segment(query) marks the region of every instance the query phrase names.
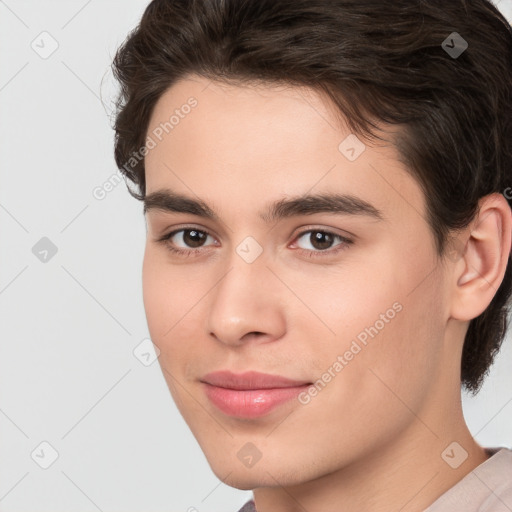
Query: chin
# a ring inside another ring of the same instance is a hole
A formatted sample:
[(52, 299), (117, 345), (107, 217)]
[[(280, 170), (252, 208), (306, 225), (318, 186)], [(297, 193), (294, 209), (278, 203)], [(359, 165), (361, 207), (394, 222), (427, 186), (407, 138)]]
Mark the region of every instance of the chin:
[(251, 490), (262, 487), (275, 487), (280, 485), (291, 486), (301, 484), (304, 480), (304, 475), (298, 474), (289, 468), (276, 467), (274, 464), (269, 464), (261, 460), (254, 466), (250, 468), (243, 467), (238, 461), (227, 463), (228, 462), (221, 463), (209, 460), (210, 467), (216, 476), (228, 486), (241, 490)]
[(219, 479), (223, 479), (222, 482), (231, 487), (241, 490), (251, 490), (262, 487), (274, 487), (277, 485), (276, 481), (281, 482), (278, 475), (273, 478), (267, 473), (263, 471), (258, 474), (254, 474), (250, 469), (243, 471), (233, 471), (229, 474), (229, 470), (222, 474), (215, 474)]
[(264, 487), (269, 486), (260, 481), (256, 481), (253, 479), (240, 479), (232, 474), (225, 479), (224, 479), (223, 483), (228, 486), (240, 490), (253, 490), (259, 487)]

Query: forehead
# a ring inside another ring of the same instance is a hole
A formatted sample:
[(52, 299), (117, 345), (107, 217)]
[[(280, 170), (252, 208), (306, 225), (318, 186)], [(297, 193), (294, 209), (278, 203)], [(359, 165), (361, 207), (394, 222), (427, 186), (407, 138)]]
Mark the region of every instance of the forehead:
[[(176, 83), (164, 93), (156, 104), (149, 122), (147, 134), (156, 144), (145, 157), (147, 194), (166, 188), (183, 194), (207, 198), (220, 205), (227, 199), (238, 206), (261, 211), (258, 205), (271, 199), (308, 193), (339, 192), (363, 198), (383, 212), (392, 208), (397, 215), (417, 215), (424, 211), (423, 196), (419, 186), (406, 170), (395, 147), (390, 143), (371, 144), (361, 138), (355, 139), (330, 102), (312, 89), (281, 84), (258, 84), (243, 86), (214, 82), (198, 76), (191, 76)], [(355, 159), (346, 151), (352, 147), (359, 153)]]
[[(283, 161), (290, 161), (312, 149), (322, 141), (325, 148), (333, 135), (337, 141), (340, 133), (327, 102), (323, 102), (317, 92), (305, 87), (294, 87), (284, 84), (256, 84), (243, 86), (211, 81), (202, 77), (192, 76), (177, 82), (163, 94), (155, 106), (148, 127), (148, 134), (167, 128), (167, 132), (162, 134), (164, 144), (159, 144), (161, 150), (166, 144), (179, 147), (181, 157), (186, 153), (195, 158), (209, 154), (211, 159), (224, 160), (228, 166), (230, 159), (238, 161), (243, 154), (249, 165), (251, 158), (278, 158)], [(146, 160), (150, 166), (152, 158), (160, 154), (153, 150)], [(192, 146), (197, 141), (201, 142), (200, 146)]]

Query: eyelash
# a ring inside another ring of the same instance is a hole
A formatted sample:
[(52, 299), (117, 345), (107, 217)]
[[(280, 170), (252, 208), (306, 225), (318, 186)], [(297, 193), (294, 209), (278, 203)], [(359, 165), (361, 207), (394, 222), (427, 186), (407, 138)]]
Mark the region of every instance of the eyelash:
[[(295, 249), (304, 254), (310, 258), (332, 256), (344, 250), (353, 243), (353, 241), (338, 234), (327, 230), (310, 228), (299, 233), (294, 240), (299, 239), (304, 235), (308, 233), (319, 232), (325, 234), (327, 234), (339, 239), (341, 242), (332, 249), (321, 250)], [(178, 233), (184, 231), (196, 231), (208, 236), (212, 236), (209, 232), (192, 227), (183, 227), (162, 236), (161, 238), (157, 239), (157, 243), (162, 243), (166, 246), (168, 250), (180, 256), (188, 257), (203, 251), (203, 248), (181, 249), (174, 246), (170, 241), (171, 238)]]

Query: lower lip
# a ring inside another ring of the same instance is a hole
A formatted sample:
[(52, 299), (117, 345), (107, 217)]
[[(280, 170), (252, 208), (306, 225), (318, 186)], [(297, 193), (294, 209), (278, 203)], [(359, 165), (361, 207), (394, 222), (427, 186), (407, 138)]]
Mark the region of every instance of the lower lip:
[(310, 384), (294, 387), (279, 388), (252, 390), (236, 390), (219, 387), (204, 383), (205, 391), (208, 398), (215, 406), (227, 415), (245, 418), (257, 418), (265, 415), (277, 407), (297, 397), (298, 394), (310, 387)]

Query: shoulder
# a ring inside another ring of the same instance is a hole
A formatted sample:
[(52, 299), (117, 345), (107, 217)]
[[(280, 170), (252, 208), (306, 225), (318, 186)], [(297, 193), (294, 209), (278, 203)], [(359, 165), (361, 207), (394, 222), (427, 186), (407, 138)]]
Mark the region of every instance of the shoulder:
[(491, 456), (467, 475), (453, 487), (443, 494), (428, 508), (423, 512), (442, 512), (454, 510), (462, 506), (465, 511), (470, 512), (510, 512), (512, 508), (512, 449), (505, 447), (485, 448)]
[(253, 500), (250, 500), (243, 505), (243, 507), (237, 512), (257, 512), (255, 506), (255, 504)]
[[(493, 456), (480, 466), (482, 469), (478, 475), (484, 484), (488, 489), (488, 496), (479, 508), (483, 512), (499, 512), (512, 510), (512, 450), (508, 448), (500, 448)], [(485, 472), (484, 464), (493, 461), (493, 464), (489, 464)]]

